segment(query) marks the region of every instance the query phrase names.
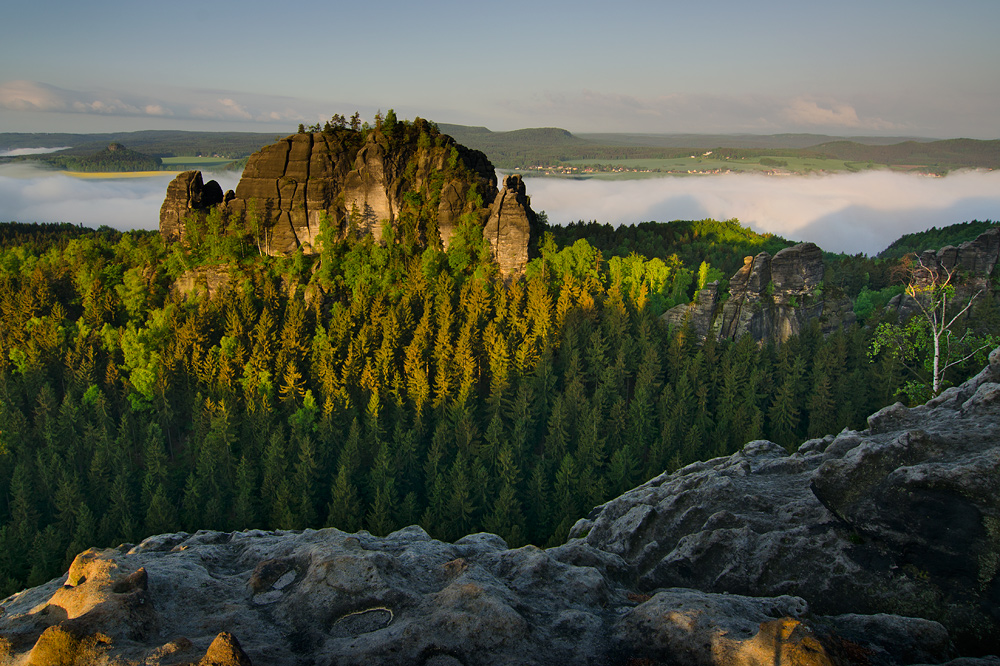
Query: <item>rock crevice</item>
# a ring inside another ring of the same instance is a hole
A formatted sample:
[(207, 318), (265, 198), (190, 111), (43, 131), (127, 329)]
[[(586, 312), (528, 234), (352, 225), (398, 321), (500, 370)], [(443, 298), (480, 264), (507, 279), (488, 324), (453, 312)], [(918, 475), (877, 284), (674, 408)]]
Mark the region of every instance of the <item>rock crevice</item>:
[(167, 240), (182, 240), (186, 237), (185, 220), (190, 216), (203, 217), (216, 206), (231, 224), (254, 236), (264, 252), (275, 255), (288, 254), (300, 248), (307, 253), (316, 252), (321, 223), (327, 222), (341, 236), (351, 233), (371, 235), (376, 242), (382, 242), (383, 224), (397, 226), (406, 206), (434, 201), (435, 233), (446, 250), (464, 215), (485, 228), (495, 260), (506, 278), (518, 274), (527, 263), (527, 247), (535, 217), (520, 176), (506, 177), (502, 191), (497, 191), (497, 175), (485, 155), (456, 144), (451, 138), (440, 134), (430, 141), (391, 140), (379, 131), (370, 131), (364, 139), (359, 133), (342, 130), (331, 133), (297, 134), (282, 139), (251, 156), (234, 193), (224, 196), (215, 181), (203, 185), (200, 171), (183, 172), (170, 184), (160, 213), (160, 232)]
[[(962, 653), (975, 656), (996, 650), (1000, 618), (1000, 348), (980, 375), (915, 409), (893, 404), (870, 417), (867, 429), (809, 440), (792, 453), (767, 440), (750, 442), (738, 453), (666, 473), (599, 507), (573, 527), (567, 544), (545, 550), (530, 546), (511, 550), (499, 536), (475, 533), (450, 544), (436, 541), (416, 525), (383, 537), (335, 530), (208, 532), (157, 535), (137, 545), (81, 553), (64, 577), (0, 601), (0, 659), (21, 663), (251, 664), (554, 664), (868, 664), (874, 666), (943, 663)], [(995, 659), (964, 658), (963, 666), (997, 664)]]

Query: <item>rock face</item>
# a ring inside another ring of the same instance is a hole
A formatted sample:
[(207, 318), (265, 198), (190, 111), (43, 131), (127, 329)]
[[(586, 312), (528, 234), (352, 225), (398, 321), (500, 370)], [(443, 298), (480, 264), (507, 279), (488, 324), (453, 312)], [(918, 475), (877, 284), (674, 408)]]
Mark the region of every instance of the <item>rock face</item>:
[[(341, 236), (349, 231), (370, 235), (381, 243), (383, 224), (397, 225), (406, 207), (422, 209), (435, 220), (433, 226), (420, 232), (437, 234), (446, 250), (463, 214), (488, 229), (487, 236), (504, 276), (522, 270), (527, 260), (528, 239), (534, 218), (520, 179), (509, 180), (498, 194), (495, 170), (483, 153), (462, 147), (445, 135), (434, 134), (427, 122), (417, 120), (414, 131), (391, 138), (380, 131), (370, 131), (366, 135), (346, 129), (289, 136), (252, 154), (234, 194), (224, 196), (214, 181), (202, 187), (200, 172), (184, 172), (170, 184), (160, 215), (160, 230), (166, 239), (184, 238), (183, 220), (188, 213), (203, 214), (216, 204), (235, 226), (254, 236), (262, 251), (279, 256), (301, 248), (308, 253), (316, 251), (321, 224), (325, 218)], [(426, 132), (416, 139), (421, 127)]]
[[(992, 287), (993, 274), (1000, 259), (1000, 228), (993, 228), (971, 241), (963, 243), (958, 247), (946, 246), (937, 251), (926, 250), (917, 257), (922, 270), (913, 271), (914, 284), (919, 289), (931, 286), (935, 275), (941, 279), (947, 274), (953, 274), (951, 284), (956, 288), (951, 302), (955, 312), (971, 299), (982, 297), (998, 299), (1000, 295)], [(901, 321), (921, 312), (920, 305), (909, 294), (899, 294), (889, 301), (887, 309), (896, 313)]]
[(523, 272), (528, 260), (527, 250), (534, 218), (529, 199), (526, 195), (523, 181), (520, 175), (512, 175), (504, 178), (504, 187), (496, 198), (484, 230), (484, 235), (489, 241), (494, 255), (498, 260), (502, 275), (516, 275)]
[(178, 240), (185, 236), (185, 218), (192, 214), (205, 214), (214, 206), (223, 202), (224, 197), (221, 187), (216, 181), (212, 180), (205, 184), (200, 171), (185, 171), (174, 178), (168, 186), (166, 197), (160, 209), (160, 232), (166, 240)]
[(866, 665), (939, 664), (964, 653), (953, 665), (996, 664), (998, 660), (972, 658), (997, 649), (1000, 620), (1000, 348), (979, 376), (917, 408), (889, 407), (870, 417), (868, 429), (807, 441), (792, 455), (767, 440), (751, 442), (739, 453), (660, 476), (593, 511), (574, 526), (567, 544), (546, 550), (530, 546), (511, 550), (497, 535), (474, 534), (450, 544), (436, 541), (415, 525), (383, 537), (335, 530), (154, 535), (137, 545), (79, 554), (64, 577), (0, 601), (0, 663), (191, 665), (375, 664), (452, 665), (505, 664)]
[(948, 628), (957, 644), (973, 650), (995, 649), (1000, 628), (1000, 352), (996, 350), (987, 369), (964, 385), (950, 389), (924, 406), (909, 409), (897, 404), (869, 417), (869, 429), (806, 442), (793, 455), (769, 441), (752, 442), (731, 457), (693, 464), (675, 473), (663, 475), (597, 509), (574, 526), (569, 535), (626, 561), (640, 591), (676, 586), (725, 593), (769, 596), (787, 594), (803, 597), (817, 614), (889, 613), (934, 619)]
[(718, 285), (708, 285), (698, 293), (695, 304), (675, 306), (662, 317), (670, 325), (685, 325), (689, 322), (703, 341), (710, 333), (721, 339), (737, 339), (749, 333), (757, 341), (772, 340), (780, 343), (799, 333), (812, 319), (819, 319), (824, 333), (850, 324), (855, 320), (850, 299), (843, 297), (834, 299), (822, 297), (824, 267), (821, 249), (812, 243), (803, 243), (779, 251), (774, 257), (765, 252), (746, 258), (744, 266), (730, 279), (729, 298), (719, 305)]
[(967, 273), (971, 279), (966, 281), (966, 286), (976, 290), (985, 288), (989, 283), (989, 279), (1000, 259), (1000, 228), (993, 228), (982, 234), (973, 240), (963, 243), (958, 247), (946, 246), (937, 251), (927, 250), (920, 255), (920, 261), (929, 268), (942, 268), (949, 271), (957, 269), (961, 272)]
[[(821, 249), (812, 243), (802, 243), (780, 251), (772, 257), (765, 252), (749, 259), (730, 281), (730, 297), (724, 304), (721, 315), (720, 338), (737, 339), (748, 333), (758, 341), (770, 339), (780, 342), (799, 334), (807, 321), (818, 318), (823, 322), (823, 329), (829, 330), (852, 323), (854, 318), (848, 298), (846, 309), (837, 301), (824, 300), (819, 289), (823, 280), (824, 268)], [(842, 316), (830, 317), (831, 312), (841, 313), (851, 313), (846, 322)]]

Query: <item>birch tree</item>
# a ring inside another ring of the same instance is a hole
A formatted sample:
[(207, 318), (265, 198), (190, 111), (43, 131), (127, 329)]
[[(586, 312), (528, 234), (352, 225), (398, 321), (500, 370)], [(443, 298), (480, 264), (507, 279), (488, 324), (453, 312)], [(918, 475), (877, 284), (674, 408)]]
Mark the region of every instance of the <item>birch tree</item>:
[(904, 258), (896, 273), (905, 281), (905, 293), (916, 307), (916, 312), (904, 323), (881, 323), (877, 328), (871, 344), (869, 355), (872, 359), (885, 352), (903, 363), (919, 380), (909, 382), (903, 390), (913, 399), (919, 399), (927, 387), (934, 397), (944, 389), (946, 371), (967, 361), (991, 346), (995, 341), (993, 335), (977, 336), (969, 327), (962, 327), (963, 319), (983, 290), (961, 295), (956, 291), (958, 266), (949, 268), (912, 254)]

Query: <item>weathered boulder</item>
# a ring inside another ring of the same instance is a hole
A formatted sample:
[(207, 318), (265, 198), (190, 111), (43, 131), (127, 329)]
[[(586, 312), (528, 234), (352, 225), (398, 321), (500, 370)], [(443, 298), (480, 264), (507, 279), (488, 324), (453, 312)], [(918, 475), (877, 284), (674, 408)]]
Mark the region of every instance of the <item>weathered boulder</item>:
[(672, 474), (664, 474), (598, 508), (574, 526), (569, 536), (624, 559), (632, 570), (638, 588), (685, 587), (736, 594), (775, 596), (785, 594), (803, 597), (818, 614), (889, 613), (932, 619), (946, 625), (960, 646), (975, 651), (993, 649), (1000, 626), (1000, 349), (991, 354), (990, 366), (979, 375), (922, 406), (910, 409), (897, 404), (870, 417), (868, 429), (808, 441), (792, 454), (768, 441), (751, 442), (733, 456), (690, 465)]
[(546, 550), (531, 546), (511, 550), (497, 535), (473, 534), (450, 544), (436, 541), (415, 525), (382, 537), (336, 530), (170, 533), (108, 550), (89, 550), (76, 557), (66, 576), (0, 600), (0, 663), (244, 666), (251, 664), (465, 664), (754, 664), (891, 666), (949, 661), (954, 666), (994, 666), (997, 660), (969, 658), (996, 650), (1000, 626), (1000, 348), (981, 374), (920, 407), (891, 406), (870, 417), (867, 429), (811, 440), (791, 454), (768, 440), (748, 443), (739, 453), (664, 474), (602, 506), (573, 526), (568, 543)]
[[(496, 535), (470, 535), (450, 545), (430, 539), (419, 527), (410, 527), (381, 539), (362, 532), (352, 536), (333, 529), (314, 531), (174, 534), (152, 537), (137, 546), (86, 554), (89, 570), (141, 570), (148, 573), (147, 613), (153, 618), (152, 631), (147, 616), (124, 613), (109, 617), (106, 644), (117, 657), (148, 664), (171, 663), (176, 659), (206, 664), (287, 664), (310, 663), (365, 664), (425, 664), (432, 656), (450, 657), (464, 664), (608, 663), (611, 646), (608, 635), (616, 610), (632, 603), (595, 568), (566, 564), (533, 546), (512, 550)], [(49, 627), (61, 627), (56, 607), (62, 594), (80, 594), (76, 588), (89, 585), (114, 602), (114, 577), (104, 576), (89, 583), (74, 575), (4, 600), (0, 634), (15, 637), (14, 652), (28, 651)]]
[[(316, 531), (171, 534), (151, 537), (137, 546), (83, 553), (66, 577), (4, 599), (0, 623), (0, 657), (12, 660), (28, 654), (28, 663), (49, 665), (62, 663), (227, 666), (317, 664), (618, 664), (636, 663), (813, 665), (838, 663), (845, 644), (870, 656), (871, 666), (904, 664), (921, 659), (939, 662), (953, 655), (946, 630), (935, 622), (887, 615), (826, 617), (814, 615), (805, 599), (792, 596), (745, 596), (666, 588), (648, 595), (632, 593), (609, 573), (622, 568), (621, 559), (579, 542), (546, 551), (530, 546), (511, 551), (498, 536), (474, 534), (449, 544), (433, 540), (417, 526), (381, 538), (329, 529)], [(64, 618), (83, 608), (96, 622), (72, 625)], [(903, 640), (894, 653), (886, 644)]]

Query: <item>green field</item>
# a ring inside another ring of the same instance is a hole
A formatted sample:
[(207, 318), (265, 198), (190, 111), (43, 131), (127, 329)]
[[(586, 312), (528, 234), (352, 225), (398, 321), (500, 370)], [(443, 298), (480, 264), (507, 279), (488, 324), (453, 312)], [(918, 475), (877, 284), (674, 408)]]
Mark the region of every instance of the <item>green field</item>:
[[(588, 166), (601, 165), (603, 171), (599, 174), (582, 173), (579, 175), (618, 175), (636, 177), (644, 172), (682, 174), (690, 173), (743, 172), (765, 172), (769, 171), (799, 173), (855, 171), (885, 166), (868, 163), (847, 162), (843, 160), (784, 156), (769, 158), (776, 161), (772, 164), (766, 164), (767, 158), (721, 159), (711, 156), (697, 155), (692, 157), (661, 159), (626, 159), (614, 160), (604, 159), (572, 160), (564, 163), (578, 168), (581, 172)], [(617, 172), (611, 170), (619, 167), (633, 171)], [(761, 159), (765, 160), (765, 164), (760, 163)]]
[(219, 157), (210, 157), (181, 156), (177, 157), (166, 157), (162, 158), (163, 165), (170, 170), (184, 171), (185, 170), (206, 170), (208, 171), (224, 169), (226, 165), (230, 164), (233, 160), (229, 158)]

